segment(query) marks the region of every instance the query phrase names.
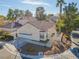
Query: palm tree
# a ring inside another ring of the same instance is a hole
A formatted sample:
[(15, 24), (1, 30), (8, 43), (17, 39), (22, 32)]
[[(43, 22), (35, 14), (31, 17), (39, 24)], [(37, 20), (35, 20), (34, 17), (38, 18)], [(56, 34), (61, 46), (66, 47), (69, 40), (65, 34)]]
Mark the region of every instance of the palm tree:
[[(64, 2), (64, 0), (57, 0), (56, 8), (57, 7), (59, 7), (60, 11), (59, 15), (59, 19), (58, 22), (61, 21), (62, 21), (62, 17), (63, 5), (67, 3)], [(61, 33), (61, 28), (59, 28), (59, 33)]]
[(56, 8), (57, 7), (61, 8), (60, 9), (60, 18), (61, 20), (62, 9), (63, 9), (63, 5), (67, 3), (64, 2), (64, 0), (57, 0)]

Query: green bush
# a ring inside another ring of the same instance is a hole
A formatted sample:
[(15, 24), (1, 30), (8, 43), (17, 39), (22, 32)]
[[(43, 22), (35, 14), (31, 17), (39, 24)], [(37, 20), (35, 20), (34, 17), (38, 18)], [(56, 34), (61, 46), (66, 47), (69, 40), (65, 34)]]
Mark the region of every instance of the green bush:
[(0, 36), (0, 41), (4, 41), (5, 39), (5, 37), (4, 36)]
[(8, 32), (6, 32), (2, 30), (0, 30), (0, 41), (10, 41), (14, 39), (14, 37), (8, 34), (11, 34)]
[(14, 37), (10, 35), (4, 35), (5, 39), (5, 41), (10, 41), (14, 39)]
[(27, 49), (28, 52), (34, 52), (36, 50), (34, 48), (29, 46)]
[(10, 41), (14, 39), (14, 37), (9, 35), (2, 35), (4, 36), (0, 36), (0, 41)]

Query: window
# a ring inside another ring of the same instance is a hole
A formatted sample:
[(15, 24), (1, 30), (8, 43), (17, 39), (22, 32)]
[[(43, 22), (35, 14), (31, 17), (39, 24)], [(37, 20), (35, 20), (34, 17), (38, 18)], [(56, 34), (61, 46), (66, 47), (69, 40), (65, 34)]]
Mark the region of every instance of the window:
[(40, 38), (43, 39), (44, 39), (44, 33), (40, 33)]

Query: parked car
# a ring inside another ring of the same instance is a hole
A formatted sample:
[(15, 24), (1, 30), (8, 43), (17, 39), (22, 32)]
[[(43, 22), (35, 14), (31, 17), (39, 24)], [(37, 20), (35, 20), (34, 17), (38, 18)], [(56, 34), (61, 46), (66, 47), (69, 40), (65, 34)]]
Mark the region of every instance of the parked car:
[(72, 31), (71, 34), (71, 39), (74, 43), (79, 44), (79, 31)]

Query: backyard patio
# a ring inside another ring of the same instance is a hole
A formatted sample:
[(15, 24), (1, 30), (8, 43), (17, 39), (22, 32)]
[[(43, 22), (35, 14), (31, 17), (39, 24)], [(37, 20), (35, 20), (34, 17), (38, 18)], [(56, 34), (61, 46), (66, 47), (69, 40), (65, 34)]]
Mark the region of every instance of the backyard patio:
[(46, 51), (50, 49), (50, 48), (43, 46), (33, 44), (29, 43), (25, 44), (25, 45), (21, 47), (21, 53), (28, 55), (37, 55), (42, 54)]

